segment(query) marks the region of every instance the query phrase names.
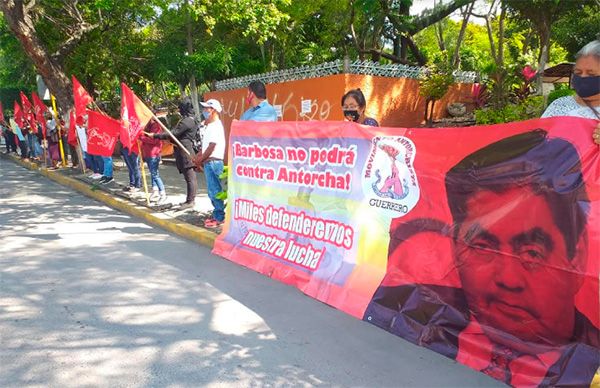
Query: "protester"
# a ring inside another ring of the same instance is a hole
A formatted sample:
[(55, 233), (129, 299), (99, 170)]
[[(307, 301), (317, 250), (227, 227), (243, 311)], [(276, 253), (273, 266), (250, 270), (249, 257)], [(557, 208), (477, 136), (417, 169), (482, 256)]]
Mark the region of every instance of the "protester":
[(205, 221), (204, 226), (210, 228), (215, 228), (221, 225), (224, 221), (225, 214), (224, 209), (224, 201), (216, 197), (219, 192), (223, 191), (220, 180), (220, 176), (223, 172), (225, 151), (226, 146), (225, 141), (224, 127), (220, 119), (220, 114), (222, 110), (221, 104), (216, 99), (211, 99), (206, 102), (201, 102), (202, 107), (204, 108), (202, 113), (205, 120), (205, 125), (202, 138), (202, 153), (197, 156), (195, 160), (195, 164), (200, 171), (204, 171), (207, 187), (208, 194), (214, 209), (211, 217)]
[(144, 133), (141, 137), (142, 147), (142, 154), (150, 172), (152, 185), (152, 194), (149, 200), (156, 201), (159, 206), (166, 202), (167, 198), (165, 187), (159, 173), (159, 167), (161, 158), (162, 142), (160, 139), (151, 137), (145, 134), (160, 134), (161, 128), (159, 124), (153, 119), (151, 119), (146, 128)]
[(360, 89), (352, 89), (343, 95), (341, 102), (344, 117), (346, 120), (369, 126), (373, 126), (378, 127), (379, 125), (375, 119), (365, 116), (366, 102), (364, 95)]
[[(197, 179), (193, 159), (195, 155), (193, 148), (194, 140), (198, 126), (194, 117), (195, 113), (190, 97), (185, 97), (179, 105), (179, 111), (181, 119), (172, 131), (173, 136), (177, 139), (189, 154), (189, 155), (176, 144), (174, 146), (174, 154), (178, 171), (185, 176), (187, 194), (185, 202), (180, 205), (179, 209), (193, 208), (195, 204), (195, 199), (197, 191)], [(167, 133), (159, 133), (161, 134), (148, 133), (148, 137), (163, 140), (168, 140), (171, 136)]]
[(139, 152), (138, 147), (135, 142), (130, 149), (122, 146), (121, 153), (123, 158), (128, 169), (129, 177), (129, 185), (122, 190), (131, 193), (135, 193), (139, 191), (141, 187), (141, 175), (139, 163)]
[(102, 157), (98, 155), (93, 155), (88, 152), (87, 145), (87, 115), (82, 116), (78, 116), (76, 120), (76, 129), (83, 152), (86, 165), (93, 172), (88, 177), (94, 180), (100, 180), (103, 176), (103, 172), (104, 168), (103, 161)]
[(28, 155), (31, 159), (35, 160), (39, 160), (42, 152), (41, 147), (38, 141), (38, 128), (36, 124), (33, 128), (29, 122), (27, 125), (28, 131), (26, 136), (29, 154)]
[(99, 181), (99, 183), (103, 184), (107, 184), (113, 181), (113, 165), (112, 156), (101, 156), (103, 164), (103, 171), (102, 176)]
[(29, 133), (29, 129), (28, 125), (25, 121), (22, 129), (21, 127), (20, 129), (24, 139), (19, 141), (19, 145), (21, 153), (21, 159), (28, 161), (29, 159), (29, 149), (27, 139), (27, 134)]
[(265, 84), (259, 80), (255, 80), (250, 83), (248, 87), (248, 93), (246, 97), (246, 104), (251, 107), (241, 115), (240, 121), (260, 121), (262, 122), (277, 121), (277, 114), (274, 108), (267, 102), (267, 93)]
[(6, 150), (6, 154), (8, 154), (12, 152), (16, 153), (17, 149), (15, 137), (16, 136), (5, 122), (3, 123), (1, 123), (1, 124), (3, 128), (3, 134), (5, 141)]
[[(571, 83), (576, 93), (576, 96), (567, 96), (558, 98), (549, 105), (541, 117), (567, 116), (571, 116), (595, 119), (600, 120), (600, 40), (594, 40), (583, 47), (576, 55), (576, 61), (573, 70), (572, 81)], [(593, 132), (593, 139), (595, 143), (600, 144), (600, 122)]]
[(46, 137), (48, 145), (48, 156), (49, 165), (53, 168), (57, 168), (61, 160), (60, 154), (58, 129), (54, 117), (50, 113), (46, 113), (46, 124), (47, 132)]

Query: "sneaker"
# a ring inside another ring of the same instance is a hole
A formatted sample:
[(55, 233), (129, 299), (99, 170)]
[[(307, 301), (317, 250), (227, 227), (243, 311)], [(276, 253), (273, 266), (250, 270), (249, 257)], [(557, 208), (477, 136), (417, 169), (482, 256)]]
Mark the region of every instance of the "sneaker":
[(150, 201), (159, 201), (157, 200), (161, 197), (158, 191), (157, 189), (155, 192), (154, 190), (150, 196)]
[(113, 177), (104, 177), (100, 179), (99, 183), (103, 184), (107, 184), (113, 181), (114, 180)]
[(166, 194), (161, 194), (159, 197), (158, 202), (157, 200), (157, 205), (161, 205), (165, 204), (166, 200), (167, 202), (167, 198)]
[(225, 222), (223, 221), (219, 221), (214, 219), (210, 219), (205, 221), (204, 226), (211, 229), (219, 227)]
[(123, 190), (123, 191), (127, 192), (131, 192), (133, 188), (133, 186), (126, 186), (128, 187), (124, 187)]
[(179, 210), (183, 210), (185, 209), (192, 208), (196, 205), (195, 204), (194, 202), (185, 202), (179, 205)]
[(103, 178), (103, 175), (98, 173), (94, 173), (91, 177), (91, 179), (95, 180), (99, 180), (99, 179)]

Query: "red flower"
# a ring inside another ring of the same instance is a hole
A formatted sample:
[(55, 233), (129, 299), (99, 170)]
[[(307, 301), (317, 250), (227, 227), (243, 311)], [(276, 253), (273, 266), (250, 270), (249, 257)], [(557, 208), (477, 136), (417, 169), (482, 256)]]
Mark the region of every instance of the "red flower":
[(537, 71), (532, 68), (531, 66), (527, 65), (522, 69), (521, 73), (525, 79), (525, 80), (529, 82), (530, 81), (537, 76)]

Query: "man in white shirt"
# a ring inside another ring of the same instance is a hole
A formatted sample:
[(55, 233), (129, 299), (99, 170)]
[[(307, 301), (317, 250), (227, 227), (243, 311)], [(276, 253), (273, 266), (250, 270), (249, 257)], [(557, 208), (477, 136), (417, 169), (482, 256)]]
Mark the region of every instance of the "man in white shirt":
[(207, 187), (208, 194), (214, 208), (212, 218), (207, 219), (204, 224), (207, 228), (215, 228), (220, 226), (224, 221), (225, 214), (224, 209), (224, 200), (216, 198), (216, 195), (223, 190), (221, 184), (219, 176), (223, 173), (224, 165), (225, 147), (226, 149), (224, 128), (219, 116), (223, 109), (220, 102), (214, 99), (199, 103), (204, 108), (202, 113), (206, 126), (203, 131), (202, 142), (202, 153), (196, 157), (195, 163), (199, 171), (204, 171)]

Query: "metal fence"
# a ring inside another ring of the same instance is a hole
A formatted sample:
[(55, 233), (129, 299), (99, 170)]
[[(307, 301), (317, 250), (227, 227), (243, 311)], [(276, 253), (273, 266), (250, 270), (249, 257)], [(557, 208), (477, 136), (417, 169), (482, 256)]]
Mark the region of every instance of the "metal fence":
[[(217, 91), (246, 88), (251, 81), (259, 80), (267, 84), (321, 77), (338, 74), (357, 74), (399, 78), (418, 78), (426, 68), (399, 64), (390, 64), (386, 65), (370, 61), (363, 61), (357, 60), (353, 62), (347, 62), (340, 60), (332, 61), (312, 66), (305, 66), (259, 74), (234, 78), (215, 82), (215, 86)], [(477, 78), (477, 73), (468, 71), (454, 71), (453, 74), (456, 82), (467, 83), (473, 83)]]

